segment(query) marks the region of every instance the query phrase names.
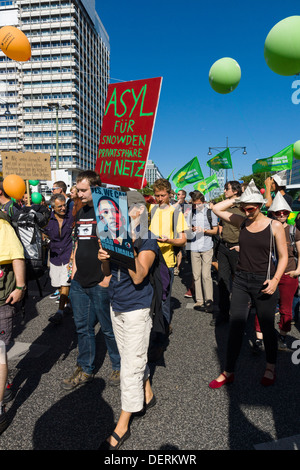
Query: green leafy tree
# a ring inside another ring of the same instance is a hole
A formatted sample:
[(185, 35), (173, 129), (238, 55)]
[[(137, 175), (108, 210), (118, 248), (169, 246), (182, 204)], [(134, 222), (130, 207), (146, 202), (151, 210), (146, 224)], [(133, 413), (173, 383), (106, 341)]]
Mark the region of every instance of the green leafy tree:
[(256, 173), (246, 176), (242, 176), (241, 179), (242, 181), (243, 179), (244, 183), (248, 183), (253, 179), (258, 189), (260, 189), (264, 188), (265, 185), (264, 184), (265, 180), (270, 176), (271, 176), (271, 172), (265, 172), (263, 173)]

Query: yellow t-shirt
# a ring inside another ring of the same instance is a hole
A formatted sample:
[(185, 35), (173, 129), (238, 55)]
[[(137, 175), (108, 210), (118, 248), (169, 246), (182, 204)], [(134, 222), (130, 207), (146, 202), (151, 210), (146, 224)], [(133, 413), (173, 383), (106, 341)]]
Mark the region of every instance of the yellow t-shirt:
[(24, 251), (23, 247), (12, 226), (4, 219), (0, 219), (0, 264), (7, 264), (11, 263), (15, 259), (24, 259)]
[[(155, 205), (151, 205), (149, 209), (149, 230), (155, 235), (159, 237), (166, 237), (170, 239), (178, 238), (178, 234), (182, 232), (187, 231), (188, 227), (183, 214), (181, 211), (178, 211), (178, 216), (172, 216), (175, 210), (172, 205), (168, 205), (163, 208)], [(173, 245), (167, 243), (163, 243), (157, 242), (160, 248), (165, 260), (168, 267), (172, 267), (176, 266), (176, 258)], [(174, 236), (173, 219), (177, 220), (177, 224)]]

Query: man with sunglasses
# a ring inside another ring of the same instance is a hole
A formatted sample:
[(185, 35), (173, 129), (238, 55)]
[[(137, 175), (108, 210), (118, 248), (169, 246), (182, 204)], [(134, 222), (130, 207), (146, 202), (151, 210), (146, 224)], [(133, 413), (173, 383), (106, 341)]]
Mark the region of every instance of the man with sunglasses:
[[(228, 322), (229, 320), (231, 283), (238, 259), (239, 241), (239, 229), (232, 225), (222, 220), (219, 225), (220, 242), (217, 255), (218, 263), (218, 279), (219, 301), (219, 313), (216, 319), (211, 320), (211, 325), (217, 325), (223, 322)], [(236, 180), (226, 182), (224, 189), (225, 199), (228, 199), (238, 197), (242, 194), (242, 189), (241, 184)], [(243, 214), (239, 207), (236, 205), (229, 209), (233, 214), (243, 215)]]
[(50, 200), (52, 211), (48, 224), (44, 229), (45, 233), (50, 240), (50, 268), (49, 272), (52, 286), (59, 290), (60, 295), (58, 309), (56, 313), (49, 317), (49, 321), (54, 324), (60, 324), (63, 320), (63, 312), (68, 300), (70, 284), (68, 270), (68, 266), (72, 250), (72, 242), (73, 218), (72, 211), (67, 209), (67, 204), (64, 195), (59, 193), (54, 193)]
[(67, 208), (67, 210), (73, 210), (74, 202), (71, 198), (68, 197), (66, 193), (67, 189), (67, 186), (65, 182), (63, 181), (55, 181), (57, 182), (53, 183), (52, 191), (53, 195), (57, 195), (60, 194), (64, 196), (66, 200)]

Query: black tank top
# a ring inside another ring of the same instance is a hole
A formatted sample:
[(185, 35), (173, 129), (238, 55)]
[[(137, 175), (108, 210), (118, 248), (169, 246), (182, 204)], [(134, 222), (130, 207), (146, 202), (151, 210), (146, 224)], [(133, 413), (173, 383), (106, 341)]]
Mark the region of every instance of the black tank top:
[[(240, 248), (238, 261), (236, 269), (238, 271), (244, 271), (267, 276), (270, 252), (270, 241), (271, 233), (270, 224), (260, 232), (252, 233), (246, 228), (245, 223), (241, 227), (239, 241)], [(272, 278), (275, 273), (275, 266), (271, 259), (270, 272)]]

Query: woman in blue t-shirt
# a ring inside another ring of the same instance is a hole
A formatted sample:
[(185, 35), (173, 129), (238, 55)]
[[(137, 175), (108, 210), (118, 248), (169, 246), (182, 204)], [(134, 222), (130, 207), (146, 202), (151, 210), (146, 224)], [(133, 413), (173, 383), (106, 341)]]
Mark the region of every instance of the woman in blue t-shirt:
[(130, 435), (129, 422), (132, 414), (141, 415), (148, 409), (155, 405), (156, 399), (151, 388), (149, 378), (150, 372), (147, 363), (147, 355), (152, 322), (150, 313), (153, 291), (149, 278), (149, 271), (158, 252), (158, 247), (156, 239), (151, 238), (148, 225), (141, 230), (141, 215), (147, 223), (146, 203), (143, 196), (138, 191), (127, 191), (127, 198), (131, 223), (132, 240), (134, 241), (135, 271), (121, 266), (111, 261), (108, 253), (100, 246), (98, 258), (102, 263), (102, 271), (105, 276), (111, 276), (109, 288), (112, 324), (121, 359), (120, 379), (121, 383), (121, 413), (117, 424), (112, 434), (100, 445), (99, 450), (117, 450)]

